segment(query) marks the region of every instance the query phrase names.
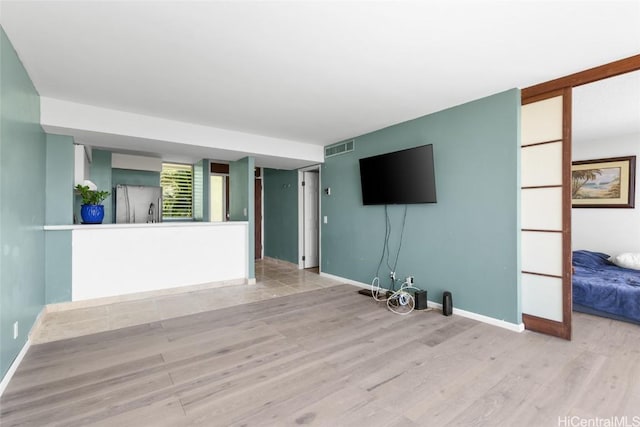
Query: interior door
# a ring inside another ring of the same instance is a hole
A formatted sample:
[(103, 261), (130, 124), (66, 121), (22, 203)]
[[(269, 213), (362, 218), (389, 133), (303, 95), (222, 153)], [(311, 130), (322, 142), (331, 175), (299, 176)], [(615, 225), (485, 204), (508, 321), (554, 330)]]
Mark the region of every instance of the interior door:
[(528, 329), (564, 338), (571, 339), (571, 187), (570, 183), (571, 177), (571, 88), (566, 88), (522, 101), (521, 122), (521, 281), (523, 322)]
[(303, 192), (304, 244), (304, 268), (310, 268), (319, 266), (319, 175), (318, 171), (305, 171), (303, 174), (304, 187)]

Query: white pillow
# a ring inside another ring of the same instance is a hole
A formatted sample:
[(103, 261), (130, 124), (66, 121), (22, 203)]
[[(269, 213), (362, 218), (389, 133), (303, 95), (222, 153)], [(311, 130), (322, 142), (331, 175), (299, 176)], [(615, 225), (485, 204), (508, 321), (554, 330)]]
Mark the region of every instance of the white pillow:
[(610, 257), (609, 261), (620, 267), (631, 269), (640, 270), (640, 253), (624, 253), (619, 255)]

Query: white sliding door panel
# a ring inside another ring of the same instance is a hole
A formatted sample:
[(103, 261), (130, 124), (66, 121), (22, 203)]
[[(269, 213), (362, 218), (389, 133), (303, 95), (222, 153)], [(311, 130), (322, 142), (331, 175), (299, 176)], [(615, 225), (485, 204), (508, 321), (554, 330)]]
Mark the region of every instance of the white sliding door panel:
[(570, 193), (566, 162), (570, 162), (569, 134), (565, 135), (564, 130), (569, 118), (562, 117), (565, 110), (564, 95), (570, 96), (570, 92), (563, 90), (561, 95), (522, 105), (521, 118), (521, 228), (521, 307), (526, 328), (570, 339), (570, 274), (566, 274), (567, 265), (563, 257), (567, 249), (566, 242), (570, 240), (570, 225), (564, 225), (570, 206), (565, 199)]
[(522, 191), (521, 198), (521, 225), (522, 229), (538, 230), (562, 230), (562, 188), (539, 188), (537, 189), (529, 189)]
[(521, 160), (521, 183), (522, 187), (557, 185), (562, 185), (562, 142), (553, 143), (526, 147), (522, 147)]
[(563, 96), (551, 98), (522, 106), (521, 127), (522, 133), (521, 142), (523, 146), (536, 143), (558, 140), (562, 140), (563, 106)]
[(542, 274), (558, 276), (562, 275), (562, 233), (530, 232), (523, 231), (521, 237), (522, 269), (525, 272), (532, 272)]
[(528, 274), (522, 274), (522, 290), (523, 312), (539, 317), (561, 322), (563, 318), (562, 313), (562, 279)]

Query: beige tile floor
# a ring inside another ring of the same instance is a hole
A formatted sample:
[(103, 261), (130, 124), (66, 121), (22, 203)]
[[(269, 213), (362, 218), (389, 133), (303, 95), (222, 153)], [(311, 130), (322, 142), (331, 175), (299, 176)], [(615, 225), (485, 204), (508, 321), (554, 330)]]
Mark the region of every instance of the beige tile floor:
[(341, 283), (318, 275), (316, 270), (299, 270), (292, 264), (269, 259), (256, 261), (256, 285), (236, 285), (147, 298), (133, 301), (120, 302), (92, 307), (45, 313), (40, 326), (31, 335), (31, 343), (37, 344), (101, 332), (207, 311), (333, 286)]

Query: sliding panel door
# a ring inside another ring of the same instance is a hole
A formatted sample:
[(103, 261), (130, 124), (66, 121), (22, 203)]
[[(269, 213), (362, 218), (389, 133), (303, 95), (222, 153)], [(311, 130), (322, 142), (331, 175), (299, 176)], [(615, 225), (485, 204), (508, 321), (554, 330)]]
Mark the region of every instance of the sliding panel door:
[(570, 187), (571, 144), (570, 136), (571, 89), (562, 90), (529, 99), (523, 99), (521, 119), (522, 132), (521, 137), (521, 237), (522, 269), (521, 286), (523, 321), (526, 328), (567, 339), (571, 339), (571, 291), (570, 220), (571, 210)]

